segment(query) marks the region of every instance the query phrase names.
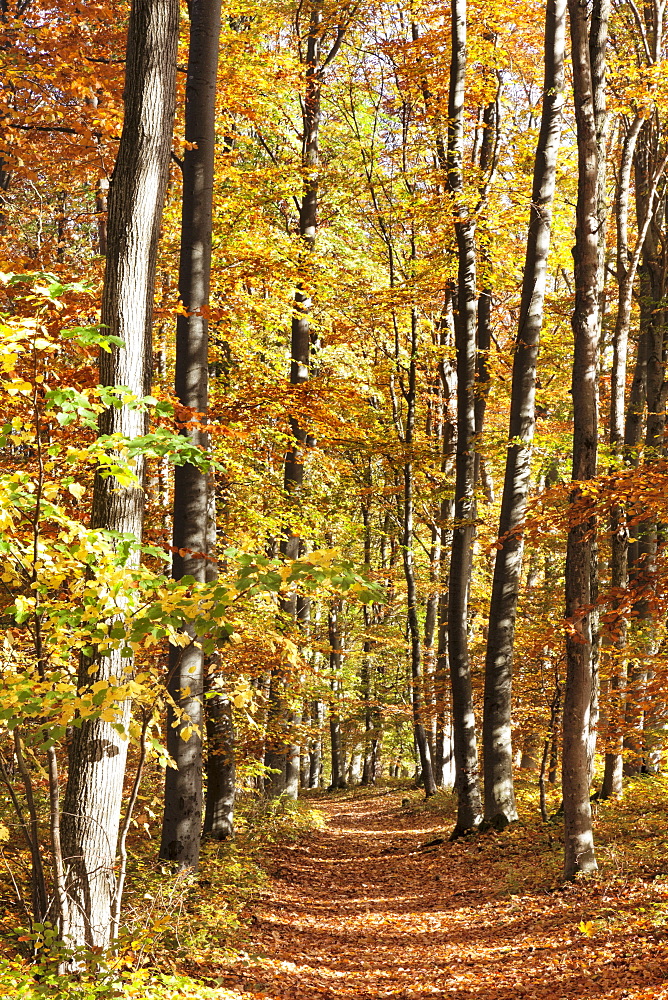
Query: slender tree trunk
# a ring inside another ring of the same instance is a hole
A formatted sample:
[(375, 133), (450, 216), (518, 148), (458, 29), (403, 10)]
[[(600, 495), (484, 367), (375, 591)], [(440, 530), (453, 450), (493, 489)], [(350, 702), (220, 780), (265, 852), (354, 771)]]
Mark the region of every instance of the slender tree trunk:
[[(300, 385), (308, 381), (311, 356), (311, 318), (312, 302), (307, 271), (309, 260), (315, 248), (318, 217), (320, 156), (319, 141), (321, 118), (322, 67), (321, 62), (322, 38), (322, 0), (309, 0), (309, 25), (306, 43), (306, 75), (305, 92), (302, 101), (302, 166), (304, 173), (301, 203), (299, 207), (300, 269), (304, 273), (295, 291), (291, 329), (291, 347), (290, 381), (292, 385)], [(292, 442), (286, 454), (284, 473), (284, 488), (290, 503), (297, 509), (304, 476), (304, 449), (314, 443), (309, 438), (306, 429), (296, 417), (290, 416), (289, 420)], [(285, 775), (285, 781), (292, 778), (292, 766), (289, 761), (291, 751), (287, 743), (284, 748), (277, 746), (271, 751), (271, 760), (267, 759), (266, 763)], [(302, 539), (289, 524), (281, 544), (281, 552), (290, 559), (298, 558)], [(296, 619), (297, 613), (297, 597), (281, 602), (282, 611)], [(287, 791), (287, 785), (281, 785), (276, 774), (267, 787), (270, 794), (281, 794)], [(281, 686), (277, 678), (272, 685), (272, 695), (282, 699)], [(277, 715), (285, 711), (277, 703), (273, 708), (273, 714)], [(281, 754), (285, 754), (285, 761), (278, 760)], [(291, 794), (295, 783), (291, 781)]]
[(431, 530), (431, 543), (429, 557), (429, 578), (430, 590), (426, 600), (424, 627), (424, 682), (425, 726), (430, 753), (432, 771), (435, 785), (438, 785), (434, 768), (437, 728), (436, 689), (437, 643), (437, 631), (440, 595), (441, 541), (442, 532), (440, 524), (433, 524)]
[[(444, 586), (439, 596), (438, 621), (438, 642), (435, 673), (435, 693), (437, 717), (435, 759), (434, 766), (436, 784), (440, 787), (449, 788), (453, 787), (455, 779), (448, 644), (448, 618), (449, 598), (448, 589)], [(452, 362), (444, 360), (440, 366), (440, 376), (443, 395), (443, 416), (441, 469), (444, 475), (452, 474), (456, 461), (457, 421), (456, 404), (456, 369)], [(441, 530), (441, 581), (447, 579), (447, 561), (451, 552), (454, 511), (454, 493), (443, 497), (440, 507), (439, 517)], [(452, 346), (453, 335), (452, 296), (449, 291), (442, 315), (440, 335), (441, 346)]]
[[(108, 244), (101, 317), (110, 334), (121, 338), (126, 346), (100, 355), (100, 381), (106, 385), (125, 385), (138, 397), (146, 396), (150, 388), (151, 332), (157, 247), (170, 158), (175, 101), (176, 51), (180, 8), (176, 0), (135, 0), (131, 12), (127, 44), (124, 124), (109, 197)], [(128, 741), (108, 721), (87, 719), (73, 729), (62, 823), (63, 850), (68, 868), (69, 927), (64, 928), (64, 938), (73, 946), (87, 945), (104, 949), (109, 945), (116, 884), (114, 870)], [(145, 498), (141, 485), (126, 487), (97, 475), (95, 479), (92, 526), (131, 535), (140, 542)], [(92, 683), (129, 675), (133, 661), (121, 659), (120, 651), (99, 660), (81, 662), (79, 686), (87, 689)], [(119, 432), (133, 439), (146, 433), (146, 416), (133, 409), (110, 409), (101, 416), (100, 431), (104, 434)], [(120, 721), (128, 725), (130, 705), (120, 705)], [(139, 459), (135, 468), (140, 485), (143, 477), (143, 461)], [(136, 562), (139, 553), (134, 548), (128, 559)]]
[(330, 648), (330, 669), (332, 677), (332, 686), (333, 696), (330, 711), (331, 767), (331, 777), (330, 790), (342, 789), (346, 788), (345, 765), (345, 756), (342, 744), (342, 739), (340, 718), (336, 696), (337, 691), (340, 687), (339, 677), (341, 669), (343, 653), (339, 620), (341, 605), (340, 598), (332, 602), (329, 614), (328, 629)]
[[(185, 314), (178, 315), (177, 330), (175, 387), (179, 403), (204, 416), (208, 409), (208, 309), (210, 289), (216, 89), (222, 0), (190, 0), (190, 38), (186, 90), (185, 130), (186, 148), (183, 163), (183, 191), (179, 291)], [(177, 766), (166, 770), (165, 801), (160, 857), (185, 868), (198, 866), (202, 818), (202, 751), (204, 655), (192, 626), (186, 626), (193, 641), (186, 648), (170, 647), (169, 668), (169, 693), (182, 714), (178, 717), (169, 705), (167, 725), (167, 748)], [(188, 463), (175, 469), (172, 576), (177, 580), (187, 575), (201, 582), (206, 582), (208, 537), (208, 475)], [(208, 434), (193, 428), (183, 431), (197, 446), (208, 447)], [(188, 739), (183, 738), (184, 729), (191, 731)]]
[(453, 197), (458, 257), (457, 312), (455, 318), (455, 333), (457, 364), (457, 437), (455, 511), (449, 584), (448, 630), (458, 810), (455, 834), (460, 834), (477, 826), (482, 818), (473, 699), (468, 646), (468, 604), (475, 516), (474, 478), (475, 472), (475, 380), (477, 311), (475, 222), (463, 200), (463, 121), (466, 61), (466, 0), (451, 0), (452, 22), (452, 50), (448, 118), (448, 189)]
[(309, 759), (308, 787), (312, 789), (320, 787), (322, 767), (322, 731), (324, 714), (323, 709), (323, 703), (319, 700), (312, 701), (312, 722), (315, 732), (310, 742)]
[(414, 307), (411, 311), (411, 336), (408, 389), (405, 395), (407, 409), (404, 441), (409, 459), (403, 466), (403, 559), (407, 593), (408, 628), (410, 639), (413, 721), (415, 741), (419, 755), (422, 778), (426, 797), (433, 795), (436, 790), (433, 774), (430, 749), (424, 722), (424, 703), (422, 649), (421, 633), (417, 611), (417, 590), (415, 578), (413, 539), (414, 502), (413, 495), (413, 466), (411, 457), (414, 435), (416, 395), (416, 372), (418, 344), (418, 329), (417, 312)]
[(371, 767), (372, 749), (372, 734), (373, 728), (371, 704), (371, 641), (369, 635), (369, 631), (371, 623), (371, 616), (367, 605), (363, 606), (363, 616), (365, 633), (360, 674), (360, 682), (361, 694), (364, 706), (364, 728), (363, 761), (361, 784), (366, 786), (372, 783)]
[[(628, 217), (631, 176), (635, 147), (643, 119), (637, 114), (624, 139), (619, 174), (617, 204), (617, 254), (618, 296), (617, 315), (613, 340), (613, 365), (611, 375), (610, 442), (612, 452), (618, 459), (624, 457), (626, 371), (628, 339), (631, 319), (632, 292), (639, 256), (630, 261), (628, 241)], [(612, 655), (615, 661), (610, 680), (610, 702), (607, 715), (608, 719), (607, 746), (601, 795), (604, 799), (621, 797), (623, 777), (623, 700), (621, 694), (625, 681), (624, 651), (626, 646), (626, 621), (619, 621), (616, 635), (612, 643)], [(628, 532), (623, 511), (616, 505), (611, 512), (611, 583), (613, 588), (623, 590), (628, 584)], [(638, 240), (638, 255), (643, 242)]]
[[(8, 157), (8, 153), (6, 149), (0, 148), (0, 237), (4, 234), (7, 224), (6, 209), (6, 193), (9, 189), (11, 183), (12, 173)], [(8, 0), (0, 0), (0, 24), (6, 24), (9, 9)], [(0, 48), (6, 50), (8, 44), (0, 42)], [(2, 122), (2, 116), (0, 116), (0, 125)]]
[[(372, 677), (373, 667), (371, 631), (372, 615), (369, 605), (365, 604), (362, 609), (364, 626), (364, 637), (360, 680), (361, 694), (364, 705), (364, 729), (363, 760), (361, 784), (367, 786), (375, 783), (374, 746), (377, 742), (374, 726), (374, 715), (372, 705)], [(364, 566), (367, 573), (371, 572), (371, 555), (372, 545), (370, 508), (363, 504), (362, 513), (364, 528)], [(367, 469), (367, 488), (371, 490), (371, 463)]]
[(535, 160), (530, 219), (523, 282), (521, 309), (513, 363), (512, 389), (505, 476), (499, 527), (500, 548), (496, 553), (490, 610), (486, 657), (483, 731), (484, 761), (485, 818), (490, 821), (501, 814), (511, 822), (517, 819), (512, 773), (511, 696), (514, 632), (522, 568), (523, 540), (521, 525), (525, 515), (531, 472), (531, 454), (535, 423), (536, 368), (542, 323), (557, 159), (561, 135), (563, 106), (566, 0), (549, 0), (546, 11), (544, 96), (541, 125)]
[[(597, 238), (598, 336), (600, 341), (605, 311), (605, 280), (606, 238), (608, 211), (606, 188), (607, 170), (608, 119), (606, 91), (606, 54), (611, 0), (592, 0), (589, 28), (589, 49), (593, 106), (597, 153)], [(592, 680), (588, 744), (588, 768), (590, 784), (593, 779), (595, 754), (599, 719), (599, 675), (600, 629), (598, 602), (598, 568), (599, 564), (598, 543), (595, 537), (592, 544), (590, 576), (591, 608), (590, 615)]]
[[(570, 14), (574, 89), (578, 144), (578, 196), (576, 217), (575, 276), (575, 305), (572, 321), (574, 337), (574, 358), (572, 388), (574, 417), (572, 491), (573, 502), (580, 496), (579, 484), (593, 478), (596, 472), (598, 423), (597, 377), (599, 332), (598, 244), (598, 153), (586, 4), (585, 0), (568, 0)], [(566, 639), (567, 667), (564, 702), (562, 786), (563, 790), (565, 837), (564, 878), (572, 878), (579, 872), (588, 873), (596, 870), (589, 791), (589, 739), (593, 678), (591, 610), (592, 596), (592, 564), (596, 524), (591, 520), (572, 525), (568, 535), (566, 565), (566, 615), (570, 624)]]
[[(475, 435), (476, 445), (474, 478), (476, 487), (481, 484), (486, 502), (493, 502), (493, 482), (487, 470), (481, 451), (487, 403), (492, 381), (489, 354), (491, 346), (493, 291), (491, 287), (483, 287), (478, 298), (477, 315), (476, 369), (475, 416)], [(496, 171), (496, 165), (501, 118), (500, 86), (496, 98), (485, 106), (482, 117), (483, 126), (480, 147), (480, 171), (485, 180), (481, 190), (481, 198), (486, 200), (486, 192)], [(483, 259), (487, 264), (487, 254)]]
[[(665, 457), (665, 420), (668, 385), (665, 375), (667, 314), (665, 306), (668, 283), (668, 257), (664, 237), (666, 204), (664, 176), (667, 162), (666, 145), (655, 114), (643, 123), (635, 153), (636, 218), (644, 220), (640, 266), (640, 325), (646, 408), (646, 420), (643, 459), (649, 466)], [(659, 642), (650, 600), (643, 596), (636, 603), (634, 610), (634, 628), (639, 654), (630, 664), (626, 698), (625, 772), (631, 774), (651, 769), (649, 744), (653, 742), (652, 732), (658, 724), (655, 706), (648, 697), (648, 686), (652, 678), (650, 664), (658, 652)], [(628, 567), (631, 584), (635, 587), (651, 584), (663, 529), (656, 521), (644, 520), (635, 529), (633, 543), (629, 546)], [(662, 33), (662, 8), (656, 4), (646, 12), (653, 48), (653, 62), (660, 58)], [(639, 418), (636, 427), (640, 440), (641, 428)]]
[(555, 689), (550, 708), (550, 718), (548, 736), (544, 743), (539, 779), (539, 789), (541, 817), (544, 822), (548, 821), (546, 786), (546, 779), (553, 754), (553, 748), (557, 738), (561, 700), (561, 687), (558, 676), (555, 671)]
[(284, 680), (277, 670), (272, 670), (268, 694), (267, 733), (265, 748), (264, 763), (267, 770), (264, 787), (265, 794), (271, 797), (278, 797), (285, 793), (286, 784), (287, 748), (285, 729), (287, 713), (284, 697)]

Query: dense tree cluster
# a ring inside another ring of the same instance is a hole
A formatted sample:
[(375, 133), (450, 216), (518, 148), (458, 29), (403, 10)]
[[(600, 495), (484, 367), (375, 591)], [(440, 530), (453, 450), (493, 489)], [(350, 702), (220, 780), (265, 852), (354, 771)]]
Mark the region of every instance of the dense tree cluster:
[(534, 771), (542, 791), (562, 773), (566, 878), (596, 870), (589, 795), (620, 796), (623, 776), (659, 767), (666, 719), (664, 651), (667, 608), (665, 408), (667, 88), (664, 4), (622, 0), (551, 0), (521, 4), (384, 0), (234, 0), (135, 0), (130, 4), (1, 0), (0, 142), (2, 655), (0, 659), (0, 770), (5, 805), (31, 853), (33, 918), (57, 926), (71, 966), (90, 948), (109, 948), (119, 929), (130, 820), (149, 759), (166, 766), (161, 858), (184, 868), (198, 866), (201, 832), (220, 840), (233, 835), (235, 788), (296, 799), (300, 789), (374, 783), (382, 774), (415, 776), (427, 795), (454, 786), (459, 807), (453, 836), (515, 822), (514, 770)]

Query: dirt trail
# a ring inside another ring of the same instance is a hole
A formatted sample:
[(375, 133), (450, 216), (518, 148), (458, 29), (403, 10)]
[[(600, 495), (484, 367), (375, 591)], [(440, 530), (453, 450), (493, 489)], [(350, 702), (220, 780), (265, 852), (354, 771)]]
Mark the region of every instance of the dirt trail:
[[(425, 842), (444, 835), (442, 818), (401, 808), (402, 793), (380, 792), (358, 797), (339, 796), (314, 803), (328, 815), (328, 828), (298, 845), (277, 849), (265, 858), (272, 886), (255, 908), (248, 964), (241, 961), (230, 970), (230, 985), (259, 1000), (334, 998), (338, 1000), (379, 1000), (383, 998), (471, 1000), (516, 1000), (520, 998), (668, 998), (664, 944), (654, 944), (652, 961), (627, 954), (619, 959), (619, 930), (589, 938), (577, 928), (583, 914), (582, 890), (577, 887), (558, 893), (526, 888), (529, 857), (516, 854), (511, 835), (424, 847)], [(603, 885), (595, 890), (598, 900), (605, 890)]]

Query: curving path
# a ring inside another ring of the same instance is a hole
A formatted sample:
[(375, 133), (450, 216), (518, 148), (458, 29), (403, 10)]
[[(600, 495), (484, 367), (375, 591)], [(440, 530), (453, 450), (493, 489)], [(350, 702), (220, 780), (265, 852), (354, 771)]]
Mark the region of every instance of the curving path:
[(316, 806), (328, 815), (327, 829), (294, 846), (276, 848), (264, 858), (272, 887), (254, 908), (248, 954), (229, 969), (229, 981), (242, 996), (262, 1000), (330, 1000), (402, 1000), (517, 1000), (521, 998), (595, 998), (601, 1000), (668, 998), (668, 947), (659, 935), (651, 942), (637, 942), (638, 956), (629, 955), (621, 927), (590, 937), (578, 930), (579, 922), (605, 901), (603, 883), (588, 888), (585, 900), (581, 887), (546, 892), (553, 875), (536, 873), (526, 839), (509, 832), (457, 843), (424, 844), (445, 834), (436, 814), (402, 808), (402, 793), (374, 791), (319, 799)]

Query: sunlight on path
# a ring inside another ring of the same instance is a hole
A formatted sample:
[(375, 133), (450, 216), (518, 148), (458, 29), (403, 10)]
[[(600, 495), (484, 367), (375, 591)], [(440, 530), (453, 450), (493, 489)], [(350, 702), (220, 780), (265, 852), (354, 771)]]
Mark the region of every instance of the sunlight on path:
[(517, 1000), (521, 998), (591, 998), (606, 1000), (668, 1000), (667, 966), (615, 968), (614, 951), (606, 951), (606, 938), (589, 939), (576, 931), (580, 915), (576, 892), (520, 894), (505, 841), (481, 837), (473, 841), (422, 846), (445, 833), (436, 816), (401, 809), (402, 793), (373, 792), (354, 798), (345, 795), (316, 801), (328, 818), (328, 828), (298, 845), (276, 849), (268, 858), (271, 889), (256, 906), (247, 960), (229, 970), (240, 996), (262, 1000), (353, 1000), (433, 1000)]

